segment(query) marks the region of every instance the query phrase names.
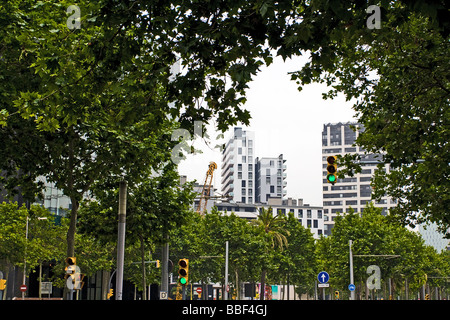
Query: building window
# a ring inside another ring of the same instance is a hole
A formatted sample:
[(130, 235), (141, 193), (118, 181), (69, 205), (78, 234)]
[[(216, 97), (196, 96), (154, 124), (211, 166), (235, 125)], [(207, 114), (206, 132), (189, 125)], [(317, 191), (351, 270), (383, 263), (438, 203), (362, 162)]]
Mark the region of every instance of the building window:
[(307, 219), (307, 227), (310, 228), (311, 228), (311, 219)]
[(242, 171), (242, 164), (238, 164), (238, 171)]
[(313, 222), (313, 228), (318, 228), (318, 220), (314, 219)]
[(242, 163), (246, 163), (246, 156), (242, 156)]
[(249, 172), (253, 171), (253, 165), (252, 164), (248, 164), (248, 170)]
[(322, 210), (318, 210), (317, 213), (317, 217), (318, 219), (322, 219)]
[(307, 218), (311, 218), (312, 217), (312, 213), (310, 209), (308, 209), (307, 212)]
[(298, 216), (299, 218), (303, 218), (303, 209), (298, 209)]
[(242, 148), (238, 148), (238, 154), (241, 155), (242, 153)]
[(242, 180), (241, 185), (241, 187), (246, 187), (246, 180)]
[[(242, 203), (245, 203), (246, 202), (246, 197), (243, 197), (241, 199), (242, 200)], [(239, 211), (239, 210), (236, 210)], [(238, 209), (238, 208), (237, 209)]]
[(324, 201), (323, 204), (325, 206), (342, 206), (342, 201)]
[(246, 195), (246, 190), (247, 189), (243, 188), (242, 187), (241, 192), (242, 195)]
[(270, 193), (274, 193), (275, 192), (275, 188), (272, 184), (270, 187)]

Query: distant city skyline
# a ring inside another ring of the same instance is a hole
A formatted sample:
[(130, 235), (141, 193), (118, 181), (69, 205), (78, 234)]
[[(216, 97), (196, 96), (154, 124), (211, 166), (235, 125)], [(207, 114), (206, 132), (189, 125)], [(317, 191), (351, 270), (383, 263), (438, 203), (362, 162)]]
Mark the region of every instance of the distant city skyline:
[[(280, 58), (275, 58), (271, 66), (262, 68), (247, 89), (247, 101), (243, 107), (249, 111), (252, 117), (249, 126), (238, 124), (244, 130), (253, 131), (255, 135), (255, 154), (261, 157), (269, 157), (281, 154), (287, 159), (287, 197), (302, 198), (304, 202), (317, 206), (322, 206), (322, 132), (324, 123), (330, 123), (354, 121), (353, 101), (345, 101), (345, 97), (341, 95), (332, 100), (322, 100), (322, 93), (327, 91), (326, 85), (314, 84), (307, 85), (299, 93), (296, 83), (290, 80), (289, 72), (299, 70), (307, 60), (306, 56), (289, 59), (285, 62)], [(213, 183), (219, 194), (220, 192), (222, 156), (220, 149), (214, 149), (215, 145), (222, 144), (228, 139), (234, 127), (230, 127), (223, 137), (216, 140), (216, 136), (221, 132), (215, 132), (214, 124), (210, 123), (206, 126), (210, 137), (209, 145), (198, 138), (192, 145), (201, 150), (202, 154), (191, 154), (179, 164), (179, 172), (190, 180), (196, 180), (200, 183), (204, 182), (206, 172), (210, 161), (215, 161), (219, 167), (214, 176)]]

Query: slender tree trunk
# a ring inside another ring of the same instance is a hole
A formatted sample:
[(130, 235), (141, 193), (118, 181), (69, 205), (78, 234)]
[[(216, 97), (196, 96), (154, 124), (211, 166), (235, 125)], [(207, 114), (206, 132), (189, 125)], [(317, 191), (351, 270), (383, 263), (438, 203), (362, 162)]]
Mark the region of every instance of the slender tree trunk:
[(261, 279), (261, 283), (260, 296), (260, 300), (264, 300), (265, 299), (264, 294), (265, 296), (265, 284), (266, 270), (263, 270), (262, 272)]
[(236, 300), (240, 300), (240, 293), (239, 280), (239, 276), (238, 269), (235, 269), (236, 283)]
[(66, 169), (70, 174), (68, 178), (67, 187), (70, 192), (70, 198), (72, 207), (71, 209), (69, 229), (68, 230), (66, 240), (67, 238), (67, 256), (71, 257), (75, 256), (74, 250), (75, 246), (75, 238), (77, 218), (77, 214), (79, 206), (79, 200), (75, 197), (74, 188), (74, 142), (76, 134), (71, 126), (70, 131), (70, 138), (68, 146), (68, 161)]
[(76, 230), (77, 214), (79, 206), (79, 202), (77, 201), (75, 197), (71, 197), (72, 209), (71, 208), (70, 221), (69, 228), (67, 232), (66, 238), (67, 242), (67, 257), (71, 257), (75, 256), (74, 250), (75, 246), (75, 236)]
[(141, 248), (141, 254), (142, 272), (142, 277), (143, 295), (143, 300), (147, 300), (146, 285), (146, 278), (145, 259), (145, 247), (144, 240), (143, 236), (140, 236)]

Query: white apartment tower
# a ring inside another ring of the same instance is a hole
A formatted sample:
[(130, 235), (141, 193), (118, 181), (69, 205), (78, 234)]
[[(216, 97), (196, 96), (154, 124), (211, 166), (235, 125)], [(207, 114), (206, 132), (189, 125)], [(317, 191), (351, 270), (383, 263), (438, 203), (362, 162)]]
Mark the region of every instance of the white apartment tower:
[[(362, 212), (367, 202), (372, 202), (370, 181), (379, 160), (374, 154), (368, 154), (364, 155), (364, 150), (354, 145), (358, 132), (365, 129), (358, 123), (346, 122), (348, 123), (333, 123), (324, 124), (322, 135), (322, 153), (323, 175), (323, 207), (324, 213), (325, 235), (330, 235), (337, 213), (345, 213), (349, 211), (351, 206), (357, 212)], [(326, 177), (327, 157), (331, 155), (343, 155), (350, 153), (358, 153), (363, 155), (362, 160), (370, 163), (362, 164), (362, 171), (352, 177), (346, 177), (343, 179), (338, 179), (335, 185), (328, 183)], [(396, 206), (396, 201), (388, 197), (384, 197), (380, 201), (374, 202), (374, 206), (382, 208), (382, 213), (387, 215), (389, 208)], [(352, 126), (360, 128), (356, 131), (352, 130)], [(385, 170), (389, 171), (389, 165), (385, 165)]]
[(254, 142), (255, 136), (254, 132), (243, 130), (239, 127), (235, 127), (232, 137), (228, 140), (222, 153), (222, 165), (221, 176), (222, 194), (231, 196), (233, 201), (237, 203), (244, 203), (251, 204), (255, 203), (255, 180), (256, 176), (255, 172), (254, 147)]
[(287, 193), (286, 186), (287, 186), (286, 177), (286, 161), (281, 153), (278, 157), (272, 158), (265, 157), (261, 158), (256, 158), (256, 202), (268, 204), (269, 198), (278, 198), (282, 199), (286, 197)]

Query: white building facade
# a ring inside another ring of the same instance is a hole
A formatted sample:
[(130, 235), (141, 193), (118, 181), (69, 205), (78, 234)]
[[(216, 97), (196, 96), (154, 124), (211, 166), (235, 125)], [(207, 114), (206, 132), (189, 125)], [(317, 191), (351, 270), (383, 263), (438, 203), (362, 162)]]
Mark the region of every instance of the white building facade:
[(256, 158), (256, 202), (261, 203), (268, 203), (269, 198), (273, 198), (277, 197), (284, 198), (287, 194), (286, 185), (287, 187), (286, 176), (287, 176), (286, 169), (286, 161), (281, 153), (278, 157), (268, 158), (269, 157)]
[(302, 199), (294, 199), (290, 198), (286, 199), (276, 198), (269, 198), (267, 203), (244, 204), (242, 203), (216, 202), (214, 204), (218, 209), (218, 210), (227, 214), (233, 213), (242, 218), (249, 220), (257, 219), (260, 208), (272, 208), (273, 215), (281, 215), (286, 216), (290, 213), (293, 213), (295, 218), (306, 228), (310, 229), (311, 232), (316, 240), (324, 233), (324, 229), (323, 208), (304, 204)]
[(255, 181), (256, 175), (255, 171), (254, 144), (255, 136), (254, 132), (243, 130), (237, 126), (234, 130), (233, 135), (228, 141), (222, 153), (222, 165), (221, 176), (222, 194), (232, 197), (232, 202), (251, 204), (255, 203)]
[[(324, 220), (325, 226), (325, 235), (330, 235), (332, 227), (334, 226), (334, 220), (337, 214), (349, 212), (351, 206), (357, 212), (363, 212), (364, 208), (368, 202), (373, 201), (375, 206), (382, 208), (382, 213), (387, 215), (389, 208), (396, 206), (396, 201), (389, 197), (382, 198), (381, 201), (375, 201), (371, 199), (372, 187), (371, 189), (370, 182), (377, 164), (380, 159), (374, 154), (368, 154), (364, 155), (362, 148), (353, 145), (358, 135), (358, 130), (364, 130), (358, 123), (351, 122), (346, 123), (324, 124), (322, 135), (323, 199)], [(362, 171), (356, 174), (352, 177), (346, 177), (343, 179), (338, 179), (335, 185), (328, 183), (326, 178), (327, 172), (327, 157), (331, 155), (338, 155), (353, 154), (358, 153), (362, 155), (362, 161), (369, 162), (361, 165)], [(385, 165), (385, 170), (389, 173), (389, 165)], [(355, 132), (352, 127), (359, 128)]]

